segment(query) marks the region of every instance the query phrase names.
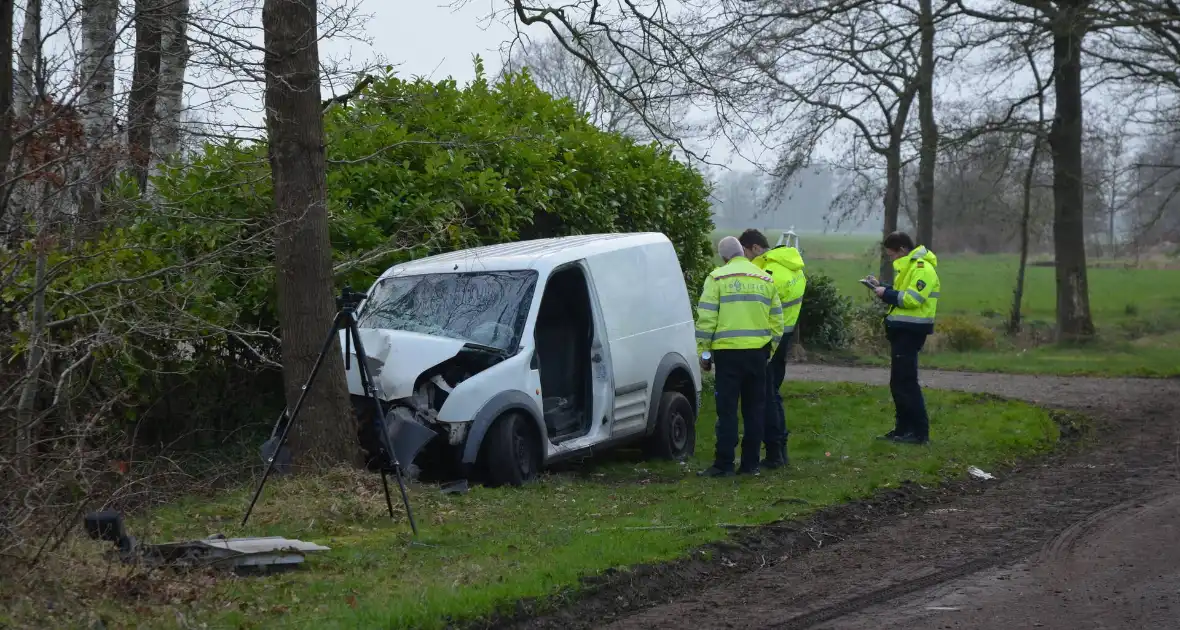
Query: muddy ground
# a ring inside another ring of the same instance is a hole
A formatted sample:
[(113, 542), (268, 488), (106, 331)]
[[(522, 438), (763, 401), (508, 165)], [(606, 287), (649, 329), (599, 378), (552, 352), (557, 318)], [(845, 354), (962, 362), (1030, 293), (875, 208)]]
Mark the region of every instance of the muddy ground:
[[(1083, 413), (1098, 423), (1085, 448), (1071, 448), (1027, 467), (1000, 471), (996, 481), (961, 481), (938, 488), (904, 487), (863, 502), (827, 509), (805, 523), (774, 525), (736, 533), (730, 544), (682, 561), (602, 577), (598, 586), (558, 610), (542, 613), (522, 602), (514, 619), (490, 624), (502, 628), (613, 628), (818, 628), (831, 629), (1038, 628), (1059, 629), (1180, 627), (1180, 380), (1099, 379), (923, 372), (925, 387), (987, 393)], [(789, 379), (887, 384), (887, 370), (793, 365)]]

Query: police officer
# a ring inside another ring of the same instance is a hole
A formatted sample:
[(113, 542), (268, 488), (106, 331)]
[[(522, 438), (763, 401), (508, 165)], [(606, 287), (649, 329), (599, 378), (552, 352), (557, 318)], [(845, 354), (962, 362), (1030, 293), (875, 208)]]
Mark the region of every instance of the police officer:
[(908, 444), (926, 444), (929, 440), (929, 420), (918, 378), (918, 356), (927, 338), (933, 331), (940, 290), (940, 281), (936, 271), (937, 261), (935, 254), (923, 246), (915, 247), (912, 238), (904, 232), (895, 232), (887, 235), (882, 244), (886, 254), (892, 261), (895, 276), (892, 287), (875, 286), (875, 294), (890, 307), (885, 322), (887, 336), (891, 346), (891, 364), (890, 387), (895, 405), (895, 428), (882, 438)]
[(781, 388), (785, 378), (787, 360), (793, 340), (793, 333), (800, 313), (806, 286), (806, 278), (803, 272), (804, 262), (796, 247), (781, 246), (771, 249), (765, 236), (757, 229), (747, 229), (739, 238), (747, 258), (771, 277), (782, 305), (784, 322), (783, 339), (768, 364), (767, 386), (768, 390), (764, 434), (766, 457), (761, 463), (764, 468), (773, 469), (785, 466), (789, 463), (786, 445), (789, 434), (786, 424)]
[(717, 412), (715, 460), (712, 467), (699, 474), (709, 477), (733, 476), (735, 451), (738, 441), (738, 415), (739, 399), (744, 423), (740, 474), (758, 475), (765, 409), (767, 363), (779, 345), (783, 329), (782, 307), (772, 280), (744, 256), (742, 245), (737, 238), (730, 236), (719, 240), (718, 252), (724, 264), (710, 273), (705, 281), (697, 309), (696, 334), (703, 368), (707, 370), (716, 365), (715, 394)]

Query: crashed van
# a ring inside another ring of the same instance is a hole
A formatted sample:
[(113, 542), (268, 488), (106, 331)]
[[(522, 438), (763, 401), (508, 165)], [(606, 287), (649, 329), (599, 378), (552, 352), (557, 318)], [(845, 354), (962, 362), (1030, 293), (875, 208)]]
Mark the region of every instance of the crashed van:
[[(422, 424), (438, 434), (412, 461), (420, 475), (438, 478), (472, 477), (491, 485), (521, 485), (550, 464), (620, 446), (641, 445), (651, 457), (682, 459), (694, 453), (696, 419), (700, 404), (701, 374), (696, 358), (694, 320), (685, 281), (672, 242), (660, 233), (583, 235), (494, 245), (422, 258), (390, 268), (372, 286), (357, 311), (358, 327), (376, 390), (391, 417)], [(347, 382), (358, 414), (367, 414), (354, 349), (342, 342), (342, 352), (349, 352)]]

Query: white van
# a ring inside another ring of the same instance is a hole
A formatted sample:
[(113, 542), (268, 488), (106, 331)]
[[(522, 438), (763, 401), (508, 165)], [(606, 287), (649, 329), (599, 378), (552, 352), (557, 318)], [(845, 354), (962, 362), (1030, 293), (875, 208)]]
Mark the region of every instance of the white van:
[[(446, 477), (475, 475), (490, 485), (521, 485), (550, 463), (610, 447), (640, 442), (651, 456), (680, 459), (693, 455), (701, 386), (692, 308), (676, 253), (669, 239), (659, 232), (571, 236), (488, 246), (424, 258), (390, 268), (374, 283), (358, 310), (358, 325), (376, 388), (392, 416), (424, 424), (440, 434), (413, 461), (422, 473)], [(348, 384), (358, 413), (366, 414), (354, 355), (349, 358)]]

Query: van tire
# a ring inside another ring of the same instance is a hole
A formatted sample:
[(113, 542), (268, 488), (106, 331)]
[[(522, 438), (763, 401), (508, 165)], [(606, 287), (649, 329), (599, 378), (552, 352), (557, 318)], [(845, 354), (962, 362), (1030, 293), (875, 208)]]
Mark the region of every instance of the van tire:
[(649, 457), (661, 459), (682, 460), (690, 458), (695, 452), (696, 415), (693, 406), (683, 394), (673, 391), (663, 393), (658, 406), (655, 430), (647, 439), (645, 449)]
[(536, 430), (522, 414), (513, 412), (506, 414), (497, 419), (486, 435), (483, 447), (485, 452), (486, 486), (499, 487), (504, 485), (519, 486), (536, 479), (541, 464), (540, 447)]

